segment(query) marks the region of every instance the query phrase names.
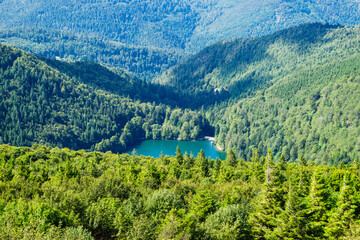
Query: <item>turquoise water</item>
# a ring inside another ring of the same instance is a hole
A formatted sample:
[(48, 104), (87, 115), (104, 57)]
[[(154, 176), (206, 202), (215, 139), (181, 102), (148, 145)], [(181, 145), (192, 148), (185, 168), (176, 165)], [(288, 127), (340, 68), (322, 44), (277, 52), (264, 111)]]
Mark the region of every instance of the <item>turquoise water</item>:
[(177, 145), (180, 149), (183, 155), (186, 151), (190, 154), (193, 153), (195, 158), (202, 148), (207, 158), (208, 157), (214, 159), (218, 158), (222, 160), (226, 159), (226, 153), (217, 150), (215, 146), (210, 143), (212, 142), (207, 140), (199, 141), (187, 141), (165, 140), (146, 140), (133, 147), (135, 148), (125, 153), (132, 154), (135, 149), (137, 155), (142, 155), (146, 156), (159, 157), (162, 150), (165, 155), (175, 156)]

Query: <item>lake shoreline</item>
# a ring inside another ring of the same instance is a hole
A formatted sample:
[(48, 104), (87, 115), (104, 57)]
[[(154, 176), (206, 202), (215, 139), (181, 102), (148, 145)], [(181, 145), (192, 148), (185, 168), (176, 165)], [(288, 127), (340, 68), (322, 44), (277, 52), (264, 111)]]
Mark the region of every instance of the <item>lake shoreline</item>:
[(215, 141), (215, 137), (206, 136), (203, 138), (199, 140), (204, 140)]
[(195, 155), (200, 152), (201, 148), (205, 152), (206, 156), (215, 159), (218, 157), (222, 160), (226, 159), (226, 154), (224, 151), (220, 151), (219, 147), (211, 140), (203, 138), (200, 140), (195, 141), (175, 140), (147, 140), (139, 141), (140, 143), (136, 145), (124, 152), (131, 155), (133, 151), (140, 155), (157, 157), (161, 155), (161, 151), (166, 155), (171, 156), (175, 156), (177, 146), (179, 146), (182, 153), (187, 152)]
[(206, 136), (202, 139), (200, 140), (206, 140), (211, 141), (213, 142), (213, 146), (215, 146), (215, 147), (218, 151), (225, 152), (225, 149), (221, 148), (218, 144), (215, 143), (215, 137)]

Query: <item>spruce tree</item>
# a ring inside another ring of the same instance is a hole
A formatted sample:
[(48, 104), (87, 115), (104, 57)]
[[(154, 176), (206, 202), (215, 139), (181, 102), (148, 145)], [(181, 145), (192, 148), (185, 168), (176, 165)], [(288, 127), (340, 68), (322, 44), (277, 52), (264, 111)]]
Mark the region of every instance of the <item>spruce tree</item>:
[(193, 159), (189, 156), (188, 152), (185, 152), (183, 159), (183, 163), (182, 167), (185, 169), (190, 169), (193, 165)]
[(327, 225), (326, 230), (326, 234), (328, 237), (338, 239), (343, 236), (346, 231), (349, 230), (351, 221), (355, 219), (355, 211), (357, 207), (354, 196), (355, 190), (349, 175), (345, 174), (342, 182), (342, 186), (340, 190), (340, 194), (337, 202), (337, 206), (334, 211), (330, 214), (328, 227)]
[(203, 177), (208, 177), (209, 175), (209, 167), (208, 160), (205, 155), (204, 151), (201, 149), (197, 156), (195, 165), (199, 168)]
[(360, 167), (360, 163), (358, 159), (355, 157), (354, 161), (351, 163), (350, 167), (351, 171), (357, 175), (359, 174)]
[(287, 163), (283, 154), (281, 154), (281, 155), (278, 162), (279, 169), (282, 171), (286, 171), (287, 167)]
[(237, 162), (235, 154), (233, 150), (231, 148), (230, 151), (228, 153), (225, 161), (226, 165), (233, 167), (235, 167), (237, 164)]
[(305, 164), (299, 164), (299, 175), (298, 173), (299, 181), (299, 190), (302, 197), (306, 197), (309, 193), (309, 189), (311, 180), (311, 172), (309, 171), (309, 167), (306, 166), (306, 162), (303, 157), (300, 157), (300, 159), (304, 159), (298, 162), (303, 163), (305, 162)]
[(287, 198), (284, 210), (279, 217), (279, 224), (275, 231), (275, 235), (280, 239), (304, 239), (306, 235), (306, 225), (307, 221), (306, 214), (307, 206), (301, 193), (299, 190), (299, 185), (290, 181), (288, 185), (288, 189)]
[(280, 183), (279, 178), (280, 173), (276, 167), (273, 161), (273, 157), (271, 152), (269, 149), (265, 161), (266, 166), (265, 175), (265, 182), (263, 186), (263, 190), (256, 204), (254, 213), (250, 216), (250, 221), (253, 226), (254, 237), (257, 239), (272, 239), (276, 238), (276, 232), (273, 231), (277, 227), (278, 223), (277, 218), (281, 211), (281, 207), (284, 201)]
[(251, 165), (251, 173), (258, 181), (262, 182), (264, 178), (264, 170), (262, 162), (260, 158), (258, 149), (254, 148), (252, 151), (252, 155), (251, 160), (252, 164)]
[(307, 162), (304, 158), (302, 154), (298, 160), (300, 166), (307, 166)]
[(307, 215), (308, 220), (306, 233), (310, 238), (315, 239), (320, 239), (324, 238), (324, 227), (326, 223), (326, 210), (325, 206), (326, 202), (327, 192), (325, 188), (324, 180), (321, 174), (316, 170), (313, 175), (311, 179), (310, 191), (307, 197), (308, 204)]
[(176, 159), (177, 163), (181, 166), (183, 163), (183, 157), (181, 152), (179, 146), (177, 146), (176, 153)]

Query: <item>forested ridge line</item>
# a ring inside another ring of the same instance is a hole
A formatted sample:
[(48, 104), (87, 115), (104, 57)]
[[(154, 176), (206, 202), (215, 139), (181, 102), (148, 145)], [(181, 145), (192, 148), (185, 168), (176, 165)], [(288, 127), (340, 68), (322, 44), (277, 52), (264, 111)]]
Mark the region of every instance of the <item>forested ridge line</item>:
[(224, 0), (189, 0), (185, 1), (175, 0), (155, 0), (151, 1), (125, 0), (94, 1), (86, 0), (80, 2), (69, 0), (58, 1), (50, 0), (23, 1), (20, 3), (14, 0), (2, 0), (0, 4), (0, 28), (5, 29), (24, 26), (57, 30), (64, 30), (79, 34), (89, 34), (128, 45), (154, 47), (176, 50), (184, 50), (188, 52), (196, 52), (211, 44), (225, 39), (244, 38), (262, 36), (300, 24), (317, 22), (334, 24), (355, 25), (360, 23), (359, 4), (356, 0), (336, 0), (300, 1), (278, 0), (257, 1), (247, 0), (240, 1)]
[(360, 219), (360, 165), (358, 161), (331, 167), (309, 163), (301, 156), (293, 163), (288, 163), (283, 155), (278, 159), (274, 159), (270, 150), (265, 156), (260, 156), (258, 150), (254, 148), (250, 159), (237, 158), (231, 150), (225, 161), (207, 159), (202, 151), (196, 157), (177, 149), (176, 156), (161, 156), (157, 158), (134, 155), (79, 151), (41, 146), (35, 144), (31, 147), (14, 147), (7, 145), (0, 145), (0, 239), (177, 239), (351, 239), (357, 239), (359, 235)]
[(283, 153), (290, 161), (294, 161), (301, 155), (312, 161), (324, 164), (337, 164), (342, 161), (349, 162), (355, 159), (359, 153), (358, 137), (359, 133), (359, 105), (357, 99), (359, 95), (359, 36), (360, 28), (315, 23), (302, 25), (280, 31), (264, 37), (223, 41), (208, 47), (167, 71), (158, 81), (166, 86), (172, 86), (178, 94), (191, 95), (182, 102), (185, 106), (204, 107), (209, 122), (215, 129), (216, 142), (222, 149), (233, 150), (240, 156), (247, 158), (251, 155), (251, 150), (255, 145), (263, 155), (270, 147), (277, 158)]
[(105, 66), (125, 71), (142, 79), (149, 81), (180, 61), (188, 55), (181, 51), (169, 50), (150, 47), (127, 45), (114, 41), (108, 40), (98, 36), (83, 34), (76, 34), (68, 31), (29, 27), (17, 27), (19, 28), (0, 29), (0, 42), (15, 47), (28, 51), (34, 54), (43, 56), (48, 58), (71, 62), (76, 61), (89, 61), (96, 62)]
[(213, 129), (209, 124), (203, 112), (180, 108), (172, 105), (175, 96), (170, 89), (153, 85), (132, 77), (122, 72), (115, 72), (94, 63), (85, 62), (67, 63), (35, 56), (27, 52), (4, 45), (0, 45), (0, 116), (2, 120), (0, 124), (0, 143), (7, 143), (20, 146), (31, 146), (34, 142), (53, 146), (66, 147), (73, 149), (91, 149), (95, 150), (121, 152), (125, 150), (140, 139), (176, 139), (183, 140), (196, 139), (213, 134)]
[(191, 59), (169, 71), (170, 82), (176, 80), (173, 85), (159, 85), (143, 81), (121, 71), (115, 71), (91, 62), (62, 62), (32, 55), (23, 51), (2, 45), (0, 79), (2, 83), (0, 113), (4, 120), (0, 125), (0, 142), (29, 147), (34, 143), (70, 148), (122, 152), (140, 139), (169, 139), (188, 140), (215, 135), (217, 145), (228, 151), (232, 148), (236, 154), (244, 158), (251, 156), (251, 149), (256, 146), (263, 155), (270, 148), (278, 159), (282, 153), (290, 161), (295, 161), (301, 154), (311, 161), (330, 165), (350, 162), (357, 158), (359, 151), (358, 137), (359, 133), (359, 107), (357, 99), (359, 95), (359, 28), (314, 24), (309, 24), (285, 30), (263, 38), (243, 39), (219, 43), (207, 48)]

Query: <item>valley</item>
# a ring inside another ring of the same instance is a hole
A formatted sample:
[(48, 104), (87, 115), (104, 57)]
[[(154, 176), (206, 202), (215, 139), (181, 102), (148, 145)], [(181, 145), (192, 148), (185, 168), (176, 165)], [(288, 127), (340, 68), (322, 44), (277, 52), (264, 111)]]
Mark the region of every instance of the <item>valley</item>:
[(254, 240), (301, 239), (358, 240), (360, 235), (360, 30), (360, 4), (354, 0), (271, 0), (265, 1), (235, 0), (158, 0), (150, 1), (128, 0), (21, 0), (1, 0), (0, 5), (0, 239), (139, 240), (149, 239), (208, 240), (239, 239)]
[[(355, 159), (359, 150), (357, 143), (358, 128), (357, 106), (359, 49), (359, 27), (348, 28), (336, 25), (306, 24), (263, 37), (251, 39), (243, 39), (221, 42), (208, 47), (162, 74), (149, 83), (119, 70), (112, 70), (92, 62), (63, 62), (35, 56), (22, 51), (3, 46), (2, 72), (3, 76), (2, 94), (12, 101), (2, 99), (3, 119), (1, 139), (3, 143), (31, 146), (34, 142), (75, 149), (81, 149), (122, 152), (140, 139), (183, 140), (199, 139), (207, 135), (214, 136), (216, 145), (227, 152), (233, 149), (238, 156), (247, 159), (251, 156), (252, 147), (256, 147), (264, 155), (270, 148), (278, 159), (282, 153), (288, 161), (295, 161), (301, 155), (312, 161), (324, 164), (336, 164), (342, 161), (350, 162)], [(337, 102), (339, 96), (344, 96), (340, 106)], [(20, 95), (24, 100), (18, 101)]]

